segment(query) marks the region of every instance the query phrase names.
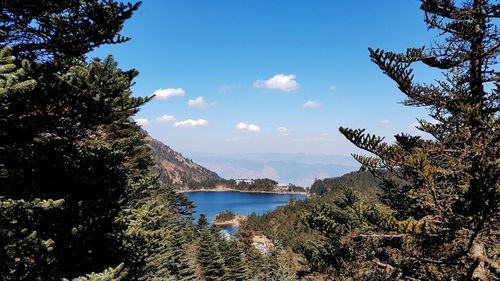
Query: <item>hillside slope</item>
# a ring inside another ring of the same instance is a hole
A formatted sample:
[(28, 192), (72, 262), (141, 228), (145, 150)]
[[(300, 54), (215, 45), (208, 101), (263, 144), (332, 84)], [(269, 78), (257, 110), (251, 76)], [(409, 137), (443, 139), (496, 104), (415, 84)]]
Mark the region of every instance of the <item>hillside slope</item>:
[(203, 182), (216, 179), (221, 179), (218, 174), (203, 167), (184, 157), (180, 154), (158, 140), (157, 140), (149, 136), (145, 139), (152, 151), (152, 155), (155, 163), (155, 169), (159, 172), (161, 180), (179, 190), (185, 189), (189, 189), (191, 184)]
[[(288, 258), (282, 261), (283, 267), (291, 277), (297, 274), (315, 274), (318, 268), (316, 264), (302, 262), (316, 255), (325, 255), (329, 253), (322, 248), (326, 243), (323, 234), (307, 225), (305, 220), (308, 214), (318, 210), (322, 210), (326, 207), (336, 211), (344, 210), (338, 206), (344, 206), (349, 211), (348, 205), (339, 205), (338, 202), (345, 202), (344, 189), (352, 190), (358, 195), (366, 198), (366, 204), (377, 201), (376, 195), (379, 191), (379, 180), (366, 171), (356, 171), (339, 177), (316, 180), (310, 192), (321, 191), (321, 196), (313, 195), (304, 200), (293, 201), (287, 205), (278, 207), (274, 210), (259, 216), (255, 214), (249, 215), (246, 220), (241, 223), (238, 235), (242, 241), (248, 244), (252, 244), (252, 238), (256, 236), (263, 236), (280, 245)], [(337, 218), (349, 219), (342, 212)], [(334, 280), (326, 278), (317, 280)], [(334, 259), (333, 255), (327, 258)]]

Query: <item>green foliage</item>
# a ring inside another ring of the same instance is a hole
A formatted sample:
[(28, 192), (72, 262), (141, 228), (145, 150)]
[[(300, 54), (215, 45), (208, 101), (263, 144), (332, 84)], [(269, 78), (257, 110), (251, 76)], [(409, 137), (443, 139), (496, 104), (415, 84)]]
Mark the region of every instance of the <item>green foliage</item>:
[[(144, 142), (145, 134), (130, 119), (148, 99), (131, 97), (132, 80), (137, 74), (136, 70), (122, 71), (111, 57), (86, 62), (83, 58), (85, 53), (104, 43), (118, 43), (128, 40), (118, 34), (124, 21), (137, 9), (138, 4), (123, 4), (112, 1), (13, 1), (2, 1), (0, 11), (2, 16), (0, 45), (12, 47), (0, 51), (0, 102), (2, 106), (0, 113), (0, 193), (1, 202), (0, 219), (1, 251), (0, 275), (7, 280), (50, 280), (101, 271), (105, 266), (126, 261), (133, 278), (148, 265), (144, 253), (158, 255), (167, 250), (161, 247), (147, 253), (140, 241), (147, 241), (153, 246), (168, 242), (171, 236), (157, 237), (176, 220), (184, 223), (185, 219), (176, 210), (189, 211), (190, 206), (184, 206), (185, 198), (165, 191), (166, 197), (159, 196), (163, 189), (157, 180), (148, 176), (151, 160), (149, 151)], [(158, 211), (158, 225), (141, 225), (138, 213)], [(88, 275), (88, 279), (118, 279), (122, 276), (109, 271), (102, 275)], [(11, 56), (11, 51), (25, 60), (21, 64)]]
[[(129, 268), (129, 278), (133, 280), (170, 280), (191, 280), (194, 273), (192, 268), (188, 263), (187, 252), (186, 248), (190, 239), (192, 239), (192, 227), (190, 223), (190, 217), (186, 216), (177, 209), (179, 205), (178, 198), (179, 194), (174, 194), (170, 188), (161, 184), (157, 176), (146, 175), (127, 187), (128, 203), (122, 212), (119, 221), (124, 225), (125, 229), (123, 240), (127, 255), (124, 260)], [(190, 208), (186, 206), (182, 210)]]
[(63, 59), (70, 62), (75, 58), (80, 59), (95, 48), (103, 44), (113, 44), (125, 42), (130, 39), (119, 34), (125, 21), (130, 18), (140, 5), (140, 2), (134, 4), (112, 1), (87, 0), (83, 1), (67, 0), (56, 1), (44, 0), (34, 2), (29, 0), (1, 0), (0, 5), (0, 15), (2, 19), (0, 23), (0, 47), (11, 46), (15, 55), (30, 60), (50, 59), (54, 62), (61, 63)]
[(287, 191), (292, 192), (306, 192), (305, 188), (304, 187), (295, 185), (290, 183), (290, 184), (287, 185)]
[(202, 227), (199, 232), (198, 241), (198, 253), (197, 255), (198, 261), (201, 266), (203, 270), (203, 275), (205, 279), (210, 281), (215, 280), (223, 280), (225, 268), (224, 261), (222, 254), (219, 247), (221, 243), (223, 243), (222, 237), (217, 228), (211, 227)]
[(249, 187), (249, 190), (256, 189), (269, 190), (267, 189), (271, 190), (278, 184), (276, 181), (266, 178), (262, 179), (255, 179)]
[(217, 178), (213, 178), (200, 181), (190, 181), (188, 185), (189, 189), (197, 190), (200, 189), (214, 189), (218, 187), (222, 187), (226, 189), (232, 189), (240, 191), (251, 192), (272, 192), (279, 193), (294, 192), (301, 193), (306, 192), (305, 188), (291, 184), (284, 186), (278, 186), (277, 182), (271, 179), (265, 178), (249, 180), (250, 181), (242, 181), (236, 182), (236, 180), (228, 180)]
[(281, 272), (280, 266), (278, 262), (277, 253), (276, 251), (272, 251), (270, 254), (265, 256), (264, 258), (263, 269), (262, 267), (263, 274), (262, 279), (264, 280), (275, 281), (279, 281), (284, 280), (284, 276), (282, 270)]
[[(88, 274), (87, 273), (85, 277), (80, 277), (71, 279), (71, 281), (118, 281), (122, 280), (127, 277), (127, 272), (125, 268), (123, 263), (122, 263), (115, 268), (109, 268), (105, 270), (101, 273), (92, 273)], [(69, 281), (70, 280), (64, 278), (61, 280), (65, 281)]]
[(221, 246), (220, 246), (226, 270), (224, 275), (223, 280), (232, 281), (243, 281), (249, 279), (249, 268), (242, 247), (237, 240), (231, 239), (222, 242)]
[(121, 132), (115, 128), (133, 130), (135, 125), (128, 120), (146, 100), (132, 97), (130, 92), (131, 80), (137, 73), (133, 71), (121, 71), (110, 57), (102, 62), (98, 60), (73, 66), (65, 72), (51, 73), (42, 65), (33, 66), (30, 74), (37, 82), (37, 86), (29, 92), (10, 92), (0, 98), (7, 108), (0, 113), (1, 140), (0, 151), (1, 173), (0, 184), (2, 188), (1, 195), (7, 198), (32, 200), (34, 196), (44, 198), (61, 198), (65, 200), (64, 211), (48, 225), (40, 225), (39, 232), (47, 232), (57, 238), (53, 253), (55, 257), (54, 265), (63, 277), (100, 269), (102, 263), (119, 262), (120, 250), (118, 237), (121, 231), (115, 220), (120, 211), (120, 199), (124, 193), (130, 171), (125, 166), (136, 153), (133, 134)]
[(344, 187), (348, 187), (354, 191), (359, 192), (368, 197), (376, 198), (379, 191), (378, 186), (378, 180), (371, 173), (364, 171), (358, 171), (345, 174), (340, 177), (320, 179), (316, 179), (311, 186), (309, 191), (310, 193), (322, 196), (330, 192), (330, 191), (337, 192), (343, 192)]
[(203, 230), (209, 226), (209, 223), (207, 219), (205, 214), (200, 214), (199, 218), (196, 224), (195, 230), (199, 233)]
[(26, 73), (24, 69), (29, 67), (27, 61), (23, 61), (23, 67), (17, 68), (15, 64), (15, 57), (11, 55), (12, 51), (10, 48), (2, 48), (0, 51), (0, 95), (6, 95), (10, 92), (20, 92), (22, 93), (33, 89), (36, 85), (36, 81), (32, 79), (25, 79)]
[(237, 240), (233, 238), (227, 239), (222, 236), (219, 228), (213, 226), (209, 226), (205, 216), (201, 215), (196, 227), (197, 237), (197, 244), (196, 257), (202, 273), (204, 280), (222, 280), (226, 281), (251, 280), (250, 264), (247, 256), (244, 250), (244, 246)]
[[(351, 252), (363, 257), (365, 263), (347, 258), (336, 267), (352, 276), (363, 276), (367, 271), (390, 279), (447, 280), (488, 280), (499, 277), (500, 267), (498, 260), (498, 234), (500, 222), (499, 156), (500, 124), (498, 116), (499, 91), (498, 74), (494, 70), (497, 65), (499, 34), (494, 18), (499, 17), (497, 5), (485, 0), (480, 0), (456, 3), (452, 1), (423, 0), (421, 8), (425, 13), (425, 20), (429, 27), (440, 31), (446, 40), (430, 48), (409, 49), (403, 54), (370, 49), (370, 57), (386, 75), (396, 82), (399, 88), (408, 98), (403, 104), (410, 106), (423, 106), (429, 108), (433, 122), (420, 120), (418, 129), (431, 135), (430, 139), (402, 134), (396, 136), (396, 143), (389, 144), (379, 137), (365, 133), (364, 129), (340, 128), (340, 132), (358, 147), (369, 152), (374, 156), (353, 155), (361, 164), (381, 179), (380, 204), (343, 204), (316, 210), (307, 216), (311, 226), (332, 238), (331, 245), (348, 245)], [(412, 65), (418, 62), (442, 70), (444, 79), (433, 84), (414, 83)], [(352, 206), (359, 218), (339, 216), (340, 205)], [(373, 273), (374, 265), (381, 269)], [(362, 278), (373, 280), (373, 276)], [(335, 237), (340, 229), (342, 234)]]
[(194, 271), (191, 267), (188, 261), (186, 253), (186, 240), (187, 236), (185, 232), (179, 231), (179, 228), (173, 228), (172, 238), (170, 244), (169, 258), (166, 262), (168, 268), (172, 276), (174, 276), (181, 281), (194, 280)]
[(163, 237), (157, 236), (146, 242), (149, 249), (148, 255), (145, 259), (146, 264), (145, 264), (142, 275), (137, 280), (148, 280), (169, 277), (175, 280), (183, 281), (190, 280), (194, 280), (194, 271), (189, 264), (186, 249), (186, 245), (187, 236), (185, 231), (180, 228), (178, 223), (171, 225), (171, 231), (167, 233), (162, 233)]
[[(156, 177), (150, 176), (148, 171), (152, 162), (149, 151), (144, 142), (145, 133), (129, 119), (147, 99), (130, 97), (131, 79), (138, 74), (134, 71), (121, 71), (110, 57), (103, 61), (95, 60), (87, 64), (76, 65), (61, 73), (47, 73), (43, 64), (32, 68), (32, 77), (38, 77), (37, 87), (28, 92), (12, 91), (0, 98), (8, 107), (0, 113), (0, 120), (2, 124), (1, 169), (2, 196), (9, 198), (24, 198), (3, 202), (2, 213), (9, 211), (1, 221), (5, 260), (22, 260), (14, 262), (2, 264), (1, 271), (12, 280), (46, 278), (60, 276), (82, 275), (87, 272), (100, 270), (103, 265), (125, 261), (130, 272), (128, 278), (147, 279), (151, 276), (170, 276), (179, 280), (189, 280), (192, 273), (184, 260), (178, 269), (173, 268), (176, 261), (168, 260), (173, 250), (182, 249), (183, 240), (178, 240), (182, 229), (173, 236), (170, 227), (185, 225), (192, 211), (192, 204), (185, 197), (162, 185)], [(34, 214), (38, 223), (34, 224), (30, 209), (22, 204), (17, 207), (18, 216), (13, 224), (12, 207), (7, 202), (38, 202), (34, 195), (47, 198), (63, 198), (65, 203), (62, 209)], [(8, 116), (30, 116), (24, 119), (9, 118)], [(40, 108), (47, 108), (36, 114)]]
[(50, 218), (59, 214), (64, 203), (64, 200), (42, 200), (38, 198), (28, 201), (22, 199), (18, 200), (6, 199), (0, 198), (0, 243), (0, 259), (2, 262), (0, 265), (0, 271), (8, 274), (3, 275), (4, 280), (24, 280), (35, 279), (39, 275), (52, 272), (55, 258), (53, 252), (56, 245), (55, 241), (56, 237), (51, 233), (46, 231), (39, 231), (42, 225), (51, 223)]
[(241, 181), (234, 187), (235, 189), (245, 191), (266, 191), (268, 192), (277, 191), (278, 183), (275, 181), (271, 179), (266, 178), (263, 178), (259, 179), (255, 179), (250, 182)]

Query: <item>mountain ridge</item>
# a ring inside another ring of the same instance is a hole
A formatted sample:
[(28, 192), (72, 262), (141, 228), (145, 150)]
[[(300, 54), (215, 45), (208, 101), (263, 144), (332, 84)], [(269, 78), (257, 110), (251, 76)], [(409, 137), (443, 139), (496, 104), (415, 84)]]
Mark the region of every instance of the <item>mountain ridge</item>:
[(275, 180), (281, 185), (292, 184), (306, 187), (311, 185), (316, 179), (336, 177), (359, 169), (359, 165), (352, 157), (341, 155), (333, 155), (313, 153), (255, 153), (231, 154), (200, 152), (192, 152), (189, 158), (160, 141), (148, 135), (146, 142), (151, 149), (155, 165), (154, 169), (158, 172), (162, 181), (178, 190), (189, 190), (193, 188), (212, 188), (211, 186), (203, 187), (202, 185), (221, 183), (225, 179), (248, 179), (267, 178)]
[(216, 173), (196, 163), (190, 159), (185, 157), (181, 154), (162, 142), (148, 135), (145, 139), (146, 143), (151, 149), (152, 157), (155, 164), (153, 168), (155, 170), (159, 173), (160, 179), (165, 183), (170, 185), (175, 189), (182, 190), (189, 189), (191, 184), (196, 183), (201, 183), (213, 180), (221, 180), (222, 178)]

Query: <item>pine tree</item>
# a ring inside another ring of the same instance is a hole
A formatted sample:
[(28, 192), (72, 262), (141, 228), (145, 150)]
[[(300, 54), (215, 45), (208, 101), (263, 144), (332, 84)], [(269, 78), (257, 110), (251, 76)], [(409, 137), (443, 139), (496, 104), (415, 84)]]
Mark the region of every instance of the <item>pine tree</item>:
[(278, 253), (276, 250), (272, 250), (272, 251), (264, 256), (263, 273), (263, 280), (272, 281), (281, 281), (286, 280), (284, 275), (280, 267), (280, 265), (278, 261)]
[[(50, 266), (54, 258), (52, 252), (54, 244), (53, 236), (36, 230), (39, 224), (43, 223), (44, 218), (59, 211), (65, 200), (44, 200), (37, 198), (30, 200), (4, 198), (0, 195), (0, 250), (0, 261), (0, 272), (7, 272), (11, 274), (3, 276), (6, 280), (33, 279), (40, 273), (44, 271), (50, 271), (54, 269)], [(18, 69), (15, 64), (16, 58), (12, 56), (10, 48), (2, 48), (0, 52), (0, 97), (6, 98), (10, 95), (16, 93), (25, 93), (33, 89), (36, 84), (35, 80), (27, 78), (25, 68), (29, 67), (27, 60), (22, 62), (23, 67)], [(1, 110), (8, 110), (9, 103), (1, 102)], [(5, 177), (4, 171), (0, 169), (0, 176)]]
[(244, 258), (243, 252), (237, 241), (234, 238), (229, 240), (223, 240), (221, 244), (221, 252), (223, 257), (226, 270), (225, 274), (223, 279), (229, 281), (229, 280), (240, 281), (248, 280), (248, 267)]
[(204, 226), (199, 230), (198, 243), (198, 248), (197, 259), (203, 270), (204, 276), (207, 280), (211, 281), (215, 281), (222, 280), (225, 272), (225, 268), (224, 261), (221, 255), (217, 241), (217, 236), (221, 235), (218, 231), (218, 229), (213, 227)]
[[(431, 139), (403, 134), (397, 135), (395, 144), (384, 143), (383, 138), (367, 134), (362, 130), (340, 128), (340, 132), (357, 146), (372, 153), (375, 157), (355, 155), (356, 159), (383, 181), (382, 205), (360, 208), (362, 216), (376, 227), (374, 231), (359, 237), (369, 243), (376, 240), (383, 251), (375, 257), (365, 256), (381, 267), (393, 278), (408, 278), (432, 280), (488, 280), (499, 277), (500, 265), (498, 260), (499, 248), (500, 207), (499, 170), (498, 161), (500, 157), (499, 76), (495, 69), (499, 52), (500, 33), (494, 21), (500, 16), (499, 5), (485, 0), (466, 1), (459, 5), (452, 1), (442, 0), (422, 0), (421, 8), (425, 13), (425, 21), (430, 29), (438, 29), (445, 39), (431, 48), (409, 49), (403, 54), (370, 49), (370, 58), (387, 75), (396, 82), (399, 88), (408, 97), (404, 105), (428, 107), (433, 121), (419, 120), (419, 129), (431, 135)], [(418, 62), (443, 71), (444, 79), (433, 84), (415, 83), (411, 66)], [(363, 253), (374, 250), (368, 246)]]
[[(25, 59), (22, 63), (2, 56), (2, 86), (0, 120), (0, 197), (9, 200), (31, 202), (41, 199), (64, 199), (63, 207), (41, 212), (35, 224), (29, 216), (18, 218), (18, 225), (26, 225), (28, 230), (50, 244), (50, 264), (42, 257), (33, 255), (31, 250), (20, 247), (17, 253), (4, 253), (8, 248), (1, 248), (2, 255), (34, 265), (24, 267), (28, 279), (52, 279), (82, 275), (92, 271), (100, 271), (110, 265), (119, 264), (124, 255), (121, 245), (122, 228), (116, 222), (122, 207), (125, 190), (134, 170), (145, 169), (141, 161), (131, 161), (143, 145), (131, 141), (137, 136), (138, 127), (129, 119), (147, 99), (132, 98), (130, 88), (137, 71), (122, 71), (112, 58), (87, 62), (83, 59), (84, 53), (104, 43), (121, 42), (118, 33), (124, 20), (136, 9), (132, 6), (113, 2), (89, 1), (2, 1), (0, 6), (1, 24), (0, 46), (10, 46), (14, 54)], [(1, 263), (2, 277), (13, 280), (26, 279)], [(16, 226), (3, 221), (1, 227), (9, 234)], [(22, 241), (24, 233), (10, 237)], [(92, 18), (85, 18), (84, 13), (95, 12)], [(24, 69), (12, 73), (13, 65)], [(119, 128), (130, 133), (121, 135)], [(23, 80), (23, 73), (32, 78)], [(94, 21), (96, 16), (106, 21)], [(59, 36), (70, 36), (67, 41)], [(17, 267), (23, 267), (23, 263), (16, 263)]]
[(0, 0), (0, 31), (0, 47), (11, 46), (15, 55), (22, 59), (50, 61), (59, 65), (64, 61), (71, 63), (74, 58), (80, 59), (95, 48), (103, 44), (114, 44), (126, 42), (130, 38), (119, 34), (125, 21), (138, 9), (141, 3), (123, 3), (115, 1), (83, 0), (85, 1), (65, 0), (57, 1), (43, 0), (34, 2), (29, 0)]
[[(125, 262), (128, 280), (191, 280), (192, 272), (183, 253), (186, 245), (184, 234), (190, 222), (193, 206), (189, 200), (165, 186), (150, 172), (151, 154), (145, 142), (146, 133), (131, 119), (149, 98), (136, 98), (131, 96), (132, 81), (138, 74), (136, 70), (122, 71), (111, 57), (86, 61), (85, 54), (103, 44), (123, 43), (129, 39), (119, 34), (123, 24), (140, 5), (113, 1), (88, 0), (84, 1), (0, 1), (0, 46), (10, 46), (14, 54), (25, 59), (22, 63), (13, 59), (8, 50), (0, 53), (0, 178), (0, 256), (5, 263), (0, 263), (0, 275), (7, 280), (48, 280), (87, 275), (83, 280), (117, 280), (122, 278), (122, 267), (99, 274), (86, 274), (101, 271), (108, 266)], [(172, 228), (176, 228), (180, 232), (172, 234)], [(10, 214), (15, 209), (17, 216)], [(25, 79), (26, 74), (33, 79)]]
[(169, 257), (167, 261), (167, 266), (172, 275), (177, 277), (177, 280), (182, 281), (194, 280), (194, 272), (188, 262), (186, 252), (186, 235), (184, 231), (181, 231), (181, 229), (178, 225), (172, 229), (172, 237), (170, 245)]
[(208, 227), (209, 225), (208, 220), (205, 214), (200, 214), (199, 218), (197, 222), (196, 229), (197, 231), (201, 231)]
[[(109, 133), (111, 126), (122, 124), (128, 126), (135, 126), (128, 119), (145, 100), (130, 97), (129, 89), (134, 72), (124, 72), (118, 69), (113, 59), (109, 58), (102, 62), (98, 61), (76, 66), (61, 74), (51, 74), (45, 72), (44, 66), (33, 66), (30, 70), (38, 85), (34, 89), (26, 93), (14, 92), (0, 97), (1, 103), (7, 106), (0, 114), (0, 125), (2, 129), (0, 141), (2, 175), (0, 182), (2, 186), (1, 195), (7, 198), (30, 200), (37, 198), (60, 198), (65, 200), (64, 212), (53, 218), (52, 225), (40, 225), (39, 232), (51, 232), (58, 237), (54, 250), (57, 266), (63, 275), (80, 274), (94, 270), (98, 271), (104, 259), (114, 264), (122, 261), (113, 259), (118, 256), (120, 228), (114, 223), (121, 209), (119, 200), (124, 193), (129, 174), (124, 165), (132, 150), (121, 150), (117, 144), (126, 139)], [(101, 81), (96, 81), (95, 76), (101, 77)], [(110, 245), (108, 250), (101, 245)]]
[(158, 176), (150, 175), (142, 178), (137, 182), (129, 187), (128, 191), (134, 196), (120, 220), (126, 225), (124, 239), (127, 255), (125, 261), (129, 270), (129, 279), (134, 280), (192, 280), (195, 274), (188, 261), (186, 248), (192, 235), (191, 225), (186, 221), (185, 217), (174, 208), (167, 191), (168, 187), (161, 185)]

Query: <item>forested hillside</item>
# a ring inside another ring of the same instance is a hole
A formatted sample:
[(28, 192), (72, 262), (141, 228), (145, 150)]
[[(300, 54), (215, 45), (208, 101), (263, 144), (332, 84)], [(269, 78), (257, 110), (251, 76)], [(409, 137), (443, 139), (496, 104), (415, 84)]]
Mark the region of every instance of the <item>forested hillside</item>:
[(372, 175), (364, 169), (360, 170), (362, 171), (353, 172), (345, 174), (340, 177), (320, 179), (316, 179), (314, 183), (311, 186), (309, 190), (310, 193), (318, 195), (324, 195), (332, 191), (336, 191), (340, 190), (344, 187), (349, 187), (356, 191), (361, 193), (372, 198), (376, 198), (378, 189), (373, 186), (379, 184), (379, 180)]
[[(306, 217), (311, 213), (333, 207), (340, 211), (338, 219), (342, 217), (346, 220), (355, 215), (349, 211), (344, 202), (347, 197), (356, 196), (362, 197), (368, 200), (375, 201), (380, 190), (378, 186), (379, 181), (367, 171), (358, 171), (334, 178), (321, 180), (316, 180), (313, 186), (321, 186), (324, 191), (320, 196), (313, 196), (304, 201), (293, 201), (288, 205), (280, 207), (273, 211), (261, 216), (251, 215), (242, 225), (239, 234), (241, 240), (250, 243), (253, 236), (263, 235), (271, 240), (288, 258), (283, 260), (283, 267), (290, 276), (304, 276), (322, 278), (320, 272), (325, 272), (322, 259), (335, 259), (336, 253), (328, 253), (327, 242), (320, 232), (307, 224)], [(303, 262), (308, 259), (308, 263)]]

